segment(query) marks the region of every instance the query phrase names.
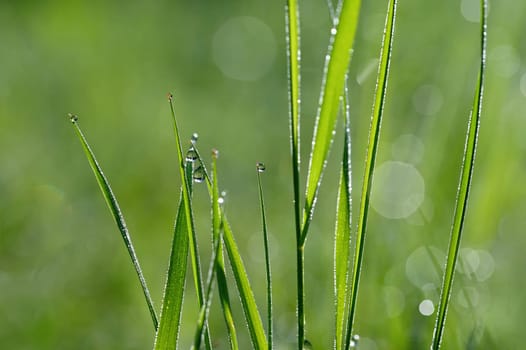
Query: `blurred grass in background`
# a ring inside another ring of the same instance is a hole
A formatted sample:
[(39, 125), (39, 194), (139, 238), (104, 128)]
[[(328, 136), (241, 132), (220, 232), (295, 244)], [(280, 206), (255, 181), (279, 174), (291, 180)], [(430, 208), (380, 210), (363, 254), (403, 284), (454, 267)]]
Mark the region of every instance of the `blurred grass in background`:
[[(277, 348), (286, 349), (295, 341), (294, 230), (289, 155), (283, 2), (232, 1), (228, 2), (195, 1), (186, 3), (134, 1), (45, 1), (0, 2), (0, 343), (4, 349), (146, 349), (153, 345), (154, 330), (131, 264), (65, 114), (76, 112), (121, 204), (157, 308), (160, 304), (179, 189), (175, 150), (166, 93), (173, 90), (184, 139), (198, 131), (200, 150), (219, 149), (220, 183), (227, 193), (226, 208), (241, 249), (259, 251), (244, 256), (262, 312), (265, 304), (265, 271), (254, 165), (263, 160), (268, 168), (264, 176), (274, 278)], [(424, 2), (400, 1), (391, 73), (372, 202), (356, 328), (362, 338), (361, 349), (427, 348), (435, 321), (428, 300), (436, 304), (451, 221), (467, 120), (475, 83), (478, 49), (477, 0)], [(523, 275), (526, 217), (526, 114), (526, 45), (523, 39), (526, 3), (506, 0), (490, 2), (488, 44), (488, 71), (479, 147), (458, 272), (455, 281), (443, 348), (465, 348), (470, 338), (476, 339), (478, 348), (512, 349), (526, 342), (521, 320), (526, 312)], [(307, 336), (317, 350), (331, 347), (333, 321), (332, 259), (337, 159), (334, 155), (326, 173), (306, 252)], [(364, 2), (350, 75), (354, 188), (358, 199), (386, 1)], [(308, 152), (330, 26), (326, 2), (310, 0), (302, 2), (303, 160)], [(195, 207), (202, 250), (210, 252), (208, 223), (210, 214), (204, 189), (196, 189)], [(183, 348), (191, 341), (197, 313), (192, 286), (189, 282), (183, 317), (182, 336)], [(211, 331), (215, 340), (225, 335), (220, 313), (212, 311)], [(216, 346), (227, 347), (226, 340)]]

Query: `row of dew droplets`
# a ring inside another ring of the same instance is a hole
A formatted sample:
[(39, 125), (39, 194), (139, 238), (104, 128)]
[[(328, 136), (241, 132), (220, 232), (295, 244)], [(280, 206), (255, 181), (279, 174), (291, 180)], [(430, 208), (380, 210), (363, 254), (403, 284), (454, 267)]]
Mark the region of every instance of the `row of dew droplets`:
[[(191, 145), (186, 154), (186, 161), (194, 164), (192, 175), (193, 181), (197, 183), (202, 183), (205, 179), (205, 171), (202, 165), (197, 152), (195, 148), (195, 145), (198, 139), (198, 134), (193, 132), (191, 139)], [(196, 160), (198, 162), (196, 165)]]

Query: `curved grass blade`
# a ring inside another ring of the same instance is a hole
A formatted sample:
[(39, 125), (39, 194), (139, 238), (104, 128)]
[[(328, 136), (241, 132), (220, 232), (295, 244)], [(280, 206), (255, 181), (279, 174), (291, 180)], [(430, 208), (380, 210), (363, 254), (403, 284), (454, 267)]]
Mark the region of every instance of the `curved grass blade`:
[(356, 303), (363, 255), (370, 196), (380, 131), (381, 123), (385, 101), (392, 48), (392, 43), (395, 25), (396, 11), (397, 0), (389, 0), (381, 51), (375, 97), (369, 135), (369, 142), (366, 157), (366, 161), (363, 179), (363, 184), (358, 222), (358, 228), (356, 240), (356, 248), (354, 258), (351, 281), (350, 306), (347, 327), (345, 350), (349, 349), (351, 342), (353, 326), (356, 308)]
[[(231, 349), (238, 349), (237, 335), (231, 308), (227, 281), (226, 277), (223, 253), (223, 248), (221, 243), (216, 243), (220, 245), (217, 251), (215, 268), (216, 272), (220, 299), (224, 317), (227, 328), (229, 339)], [(222, 222), (217, 171), (217, 159), (218, 153), (215, 149), (212, 153), (212, 205), (213, 239), (214, 242), (221, 242), (221, 226)]]
[[(172, 349), (176, 349), (178, 340), (181, 314), (184, 296), (185, 284), (188, 256), (188, 238), (186, 218), (183, 204), (181, 197), (176, 219), (173, 238), (167, 277), (164, 292), (159, 325), (155, 340), (154, 350)], [(189, 162), (186, 166), (192, 166)]]
[[(191, 196), (192, 176), (188, 176), (186, 164), (186, 158), (183, 154), (180, 136), (174, 106), (172, 94), (168, 94), (168, 97), (172, 118), (178, 158), (179, 162), (179, 167), (182, 184), (182, 195), (186, 220), (191, 261), (195, 287), (198, 299), (199, 307), (202, 307), (204, 300), (204, 295), (202, 281), (201, 268), (197, 242), (197, 238), (194, 226), (194, 222), (192, 209)], [(212, 348), (208, 330), (205, 335), (205, 345), (208, 350)]]
[(264, 241), (265, 261), (266, 270), (267, 288), (267, 317), (268, 349), (271, 350), (273, 349), (273, 320), (272, 285), (271, 270), (269, 250), (269, 244), (267, 228), (265, 209), (264, 199), (261, 178), (260, 174), (265, 171), (265, 165), (262, 163), (257, 163), (256, 168), (260, 203), (261, 211), (262, 223), (263, 237)]
[(480, 41), (481, 48), (480, 57), (480, 65), (477, 84), (471, 113), (469, 117), (459, 185), (457, 196), (454, 219), (451, 231), (445, 272), (444, 275), (437, 315), (436, 324), (434, 330), (431, 348), (436, 350), (439, 349), (443, 335), (449, 301), (458, 254), (460, 246), (469, 193), (475, 160), (476, 149), (480, 122), (485, 74), (487, 35), (487, 0), (481, 0)]
[(132, 243), (131, 238), (121, 211), (116, 198), (96, 158), (78, 124), (78, 116), (70, 114), (69, 116), (84, 150), (91, 167), (107, 204), (115, 220), (125, 244), (140, 282), (150, 313), (154, 327), (157, 331), (158, 325), (158, 321), (157, 317), (146, 281), (144, 277)]
[(340, 97), (343, 93), (345, 76), (351, 59), (351, 51), (355, 38), (361, 2), (360, 0), (345, 0), (342, 4), (335, 36), (329, 47), (329, 53), (325, 69), (319, 108), (314, 133), (307, 180), (305, 204), (303, 214), (301, 239), (302, 245), (306, 238), (322, 176), (329, 150), (333, 137), (340, 101)]
[(231, 229), (226, 217), (224, 217), (223, 222), (224, 235), (223, 238), (230, 262), (241, 301), (246, 320), (248, 325), (249, 331), (254, 349), (266, 349), (268, 346), (262, 322), (248, 278), (247, 274)]
[(349, 108), (347, 83), (345, 83), (344, 95), (343, 101), (345, 120), (344, 147), (342, 163), (342, 168), (340, 174), (339, 186), (337, 204), (337, 217), (335, 234), (334, 263), (335, 300), (336, 316), (335, 339), (335, 350), (342, 350), (345, 337), (345, 324), (348, 307), (349, 294), (348, 282), (350, 262), (351, 242), (352, 197), (351, 196), (352, 192), (351, 151), (350, 119)]

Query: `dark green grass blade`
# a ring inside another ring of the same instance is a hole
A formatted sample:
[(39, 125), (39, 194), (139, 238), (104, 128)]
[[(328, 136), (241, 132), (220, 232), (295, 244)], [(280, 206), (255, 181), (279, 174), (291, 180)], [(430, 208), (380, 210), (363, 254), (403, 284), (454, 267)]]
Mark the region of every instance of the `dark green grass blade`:
[(144, 277), (132, 243), (131, 238), (121, 211), (116, 198), (113, 193), (108, 181), (96, 159), (94, 154), (89, 145), (78, 124), (78, 119), (75, 115), (70, 115), (70, 119), (76, 131), (91, 167), (95, 175), (98, 184), (101, 190), (107, 204), (115, 220), (125, 244), (135, 269), (138, 277), (150, 312), (154, 327), (157, 331), (158, 321), (157, 317), (146, 281)]
[(343, 346), (345, 337), (345, 324), (348, 307), (349, 293), (348, 282), (350, 262), (351, 244), (352, 192), (351, 151), (350, 118), (347, 88), (347, 84), (345, 84), (345, 88), (343, 104), (345, 119), (344, 147), (337, 202), (337, 216), (335, 237), (334, 260), (335, 298), (336, 316), (335, 339), (335, 350), (341, 350)]
[[(189, 247), (193, 274), (195, 287), (200, 308), (204, 302), (204, 294), (202, 280), (200, 260), (197, 242), (197, 238), (194, 226), (193, 212), (192, 210), (191, 195), (192, 177), (187, 175), (186, 162), (186, 158), (183, 154), (182, 147), (173, 100), (173, 95), (169, 93), (168, 97), (172, 118), (178, 158), (179, 162), (179, 167), (182, 184), (182, 194), (187, 227)], [(207, 349), (212, 349), (208, 330), (205, 335), (205, 344)]]
[(445, 272), (441, 290), (441, 294), (433, 336), (431, 349), (439, 349), (443, 335), (449, 301), (458, 254), (460, 246), (463, 226), (466, 213), (470, 187), (475, 160), (476, 149), (480, 122), (485, 74), (487, 30), (487, 0), (481, 0), (481, 20), (480, 43), (481, 47), (480, 60), (480, 66), (472, 110), (469, 118), (459, 186), (457, 196), (454, 218), (451, 232)]
[(334, 37), (334, 41), (330, 46), (330, 58), (326, 64), (319, 107), (313, 139), (313, 146), (310, 157), (306, 189), (305, 207), (303, 213), (302, 233), (301, 241), (304, 242), (306, 238), (322, 176), (329, 150), (332, 141), (342, 93), (344, 88), (344, 81), (351, 57), (351, 50), (354, 42), (361, 2), (360, 0), (344, 0), (340, 12), (336, 35)]
[(365, 236), (372, 182), (382, 117), (386, 94), (392, 47), (392, 42), (395, 26), (396, 10), (397, 0), (390, 0), (389, 2), (381, 51), (375, 98), (369, 134), (369, 142), (366, 157), (366, 162), (364, 172), (359, 216), (358, 219), (358, 228), (356, 240), (356, 248), (353, 265), (351, 283), (351, 297), (349, 315), (349, 319), (347, 323), (347, 329), (345, 349), (349, 349), (351, 341), (358, 289), (363, 256)]
[(248, 277), (230, 226), (225, 216), (224, 218), (223, 224), (224, 226), (224, 241), (240, 297), (243, 309), (254, 349), (265, 349), (268, 347), (262, 321), (257, 307), (252, 289), (249, 282)]
[[(237, 335), (230, 304), (228, 285), (226, 278), (222, 244), (219, 244), (219, 248), (217, 252), (217, 262), (215, 266), (220, 299), (224, 317), (227, 328), (231, 349), (238, 349)], [(212, 154), (212, 204), (213, 238), (214, 242), (221, 240), (220, 233), (222, 221), (219, 198), (219, 190), (217, 172), (217, 159), (218, 153), (214, 150)]]
[(181, 198), (176, 219), (166, 283), (163, 298), (160, 317), (159, 327), (156, 336), (154, 347), (155, 350), (172, 349), (176, 349), (179, 333), (180, 321), (184, 296), (185, 284), (188, 256), (188, 238), (186, 218), (183, 204)]
[(198, 319), (196, 330), (194, 336), (194, 343), (192, 349), (199, 350), (201, 342), (203, 337), (205, 326), (208, 321), (208, 317), (212, 299), (211, 296), (212, 296), (213, 282), (215, 274), (217, 270), (218, 259), (219, 253), (221, 249), (221, 242), (222, 238), (219, 233), (217, 238), (214, 241), (214, 246), (212, 251), (212, 255), (208, 271), (206, 285), (205, 302), (201, 307)]
[(258, 163), (256, 166), (258, 186), (262, 221), (262, 227), (264, 244), (265, 258), (266, 273), (267, 285), (267, 322), (268, 348), (269, 350), (273, 349), (273, 318), (272, 285), (271, 270), (269, 250), (269, 244), (266, 219), (264, 198), (263, 194), (263, 190), (261, 180), (261, 173), (265, 171), (265, 167), (262, 163)]

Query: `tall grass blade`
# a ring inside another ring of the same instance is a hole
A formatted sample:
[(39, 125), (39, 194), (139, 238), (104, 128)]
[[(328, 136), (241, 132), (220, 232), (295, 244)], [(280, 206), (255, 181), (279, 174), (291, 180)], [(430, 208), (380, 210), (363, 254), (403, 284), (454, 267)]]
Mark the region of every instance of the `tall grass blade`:
[(223, 238), (238, 290), (242, 304), (243, 309), (254, 349), (265, 349), (268, 347), (261, 317), (257, 308), (253, 292), (249, 282), (248, 277), (230, 226), (225, 216), (223, 222), (224, 235)]
[(267, 287), (267, 318), (268, 348), (269, 350), (273, 349), (273, 313), (272, 290), (272, 285), (271, 270), (269, 248), (269, 244), (264, 200), (262, 183), (261, 182), (261, 173), (265, 171), (265, 165), (262, 163), (257, 163), (256, 167), (260, 204), (261, 210), (262, 224), (265, 258), (266, 273)]
[(157, 330), (158, 326), (158, 321), (149, 290), (132, 243), (130, 235), (120, 208), (116, 198), (114, 195), (109, 183), (104, 174), (96, 158), (78, 124), (78, 116), (69, 114), (69, 116), (84, 150), (87, 158), (96, 178), (98, 184), (101, 190), (107, 204), (115, 220), (125, 244), (140, 282), (143, 292), (153, 323), (155, 329)]
[(342, 4), (335, 36), (331, 40), (328, 57), (325, 68), (319, 107), (317, 115), (309, 164), (309, 169), (307, 178), (305, 204), (303, 213), (302, 224), (301, 243), (305, 241), (311, 219), (328, 153), (333, 137), (341, 96), (343, 92), (345, 76), (351, 59), (351, 50), (353, 46), (359, 16), (361, 0), (345, 0)]
[(351, 244), (352, 195), (351, 150), (350, 119), (347, 89), (346, 83), (343, 98), (343, 105), (345, 118), (344, 147), (342, 163), (342, 168), (340, 174), (339, 186), (337, 204), (337, 217), (335, 234), (334, 263), (335, 268), (334, 272), (335, 290), (336, 323), (335, 332), (335, 350), (342, 350), (345, 337), (345, 324), (348, 307), (349, 294), (348, 282), (350, 262)]
[(369, 141), (363, 178), (363, 184), (358, 222), (358, 229), (356, 239), (356, 247), (353, 265), (351, 283), (351, 297), (347, 329), (345, 349), (349, 349), (351, 342), (354, 318), (355, 317), (356, 305), (363, 255), (370, 196), (380, 131), (383, 109), (385, 102), (392, 49), (392, 43), (395, 26), (397, 0), (389, 0), (380, 57), (378, 75), (370, 129), (369, 134)]
[[(154, 350), (172, 349), (176, 349), (178, 340), (182, 307), (184, 296), (185, 284), (188, 256), (188, 238), (186, 218), (183, 204), (181, 198), (176, 219), (169, 264), (167, 278), (165, 286), (159, 324), (155, 340)], [(189, 162), (186, 166), (192, 166)]]
[(227, 328), (231, 349), (238, 349), (238, 344), (236, 331), (231, 308), (228, 288), (228, 284), (226, 278), (225, 267), (223, 253), (223, 246), (221, 242), (220, 234), (222, 222), (217, 171), (217, 159), (218, 153), (215, 149), (212, 153), (212, 205), (213, 239), (214, 242), (219, 241), (219, 245), (217, 255), (215, 267), (220, 299), (224, 317)]
[[(192, 176), (188, 176), (186, 165), (186, 157), (183, 155), (181, 141), (174, 106), (172, 94), (168, 94), (168, 97), (173, 124), (173, 129), (176, 142), (176, 146), (179, 163), (179, 167), (182, 184), (182, 195), (187, 227), (189, 247), (194, 281), (199, 307), (202, 307), (204, 302), (204, 294), (202, 280), (200, 260), (197, 243), (197, 238), (194, 226), (194, 222), (192, 209), (191, 196)], [(208, 330), (205, 335), (205, 345), (208, 350), (212, 348)]]
[(463, 155), (462, 166), (453, 223), (451, 231), (448, 253), (438, 309), (436, 323), (434, 330), (431, 349), (439, 349), (443, 335), (447, 312), (458, 254), (460, 246), (463, 226), (467, 208), (469, 193), (475, 160), (476, 149), (478, 137), (483, 96), (483, 90), (485, 77), (487, 30), (487, 0), (481, 0), (480, 39), (481, 50), (480, 53), (480, 64), (475, 94), (471, 113), (468, 122), (467, 132), (465, 146)]

